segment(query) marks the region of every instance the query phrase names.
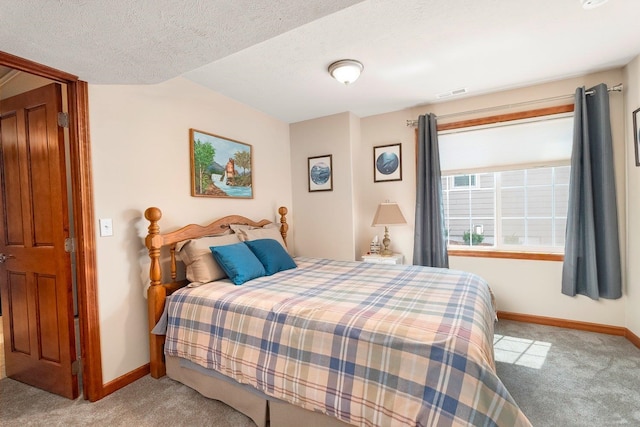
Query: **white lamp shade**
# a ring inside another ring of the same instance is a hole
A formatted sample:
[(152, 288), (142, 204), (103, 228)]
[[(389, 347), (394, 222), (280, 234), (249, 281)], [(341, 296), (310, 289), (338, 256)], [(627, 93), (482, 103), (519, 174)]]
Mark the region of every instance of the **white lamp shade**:
[(407, 224), (406, 220), (401, 211), (397, 203), (381, 203), (378, 207), (371, 226), (378, 226), (401, 225)]
[(338, 81), (346, 85), (352, 83), (357, 80), (361, 73), (364, 67), (359, 61), (346, 59), (348, 60), (342, 60), (335, 62), (330, 65), (328, 70), (332, 77), (334, 77)]

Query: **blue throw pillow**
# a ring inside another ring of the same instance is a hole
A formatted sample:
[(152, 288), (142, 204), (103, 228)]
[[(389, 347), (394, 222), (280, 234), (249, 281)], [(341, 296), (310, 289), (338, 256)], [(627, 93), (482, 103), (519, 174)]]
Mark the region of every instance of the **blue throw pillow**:
[(265, 270), (262, 264), (259, 260), (253, 253), (243, 242), (222, 246), (210, 246), (213, 256), (235, 285), (239, 285), (249, 280), (265, 275)]
[(298, 267), (297, 266), (291, 257), (279, 242), (273, 239), (256, 239), (258, 240), (246, 241), (244, 242), (246, 245), (263, 265), (267, 276), (269, 276), (277, 272)]

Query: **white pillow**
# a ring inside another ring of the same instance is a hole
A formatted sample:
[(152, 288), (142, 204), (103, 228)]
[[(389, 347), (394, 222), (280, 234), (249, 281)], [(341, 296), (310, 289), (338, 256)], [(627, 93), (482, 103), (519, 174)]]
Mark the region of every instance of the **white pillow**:
[(282, 245), (285, 250), (287, 250), (287, 248), (278, 227), (274, 227), (264, 226), (269, 228), (240, 229), (236, 232), (241, 241), (248, 241), (262, 239), (273, 239), (277, 241)]
[(186, 277), (190, 282), (199, 283), (206, 283), (228, 277), (224, 271), (215, 260), (210, 249), (211, 246), (224, 246), (241, 242), (237, 234), (229, 234), (228, 235), (216, 236), (187, 240), (176, 245), (177, 252), (186, 267)]

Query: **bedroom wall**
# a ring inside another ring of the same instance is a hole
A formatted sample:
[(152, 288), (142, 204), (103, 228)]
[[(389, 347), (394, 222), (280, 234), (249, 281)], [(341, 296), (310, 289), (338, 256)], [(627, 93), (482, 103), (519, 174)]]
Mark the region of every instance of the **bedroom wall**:
[(636, 335), (640, 337), (640, 261), (640, 241), (638, 237), (640, 233), (640, 167), (636, 166), (633, 129), (632, 112), (640, 107), (640, 56), (637, 56), (625, 69), (624, 81), (626, 98), (625, 103), (625, 128), (627, 159), (627, 232), (630, 237), (627, 242), (627, 294), (626, 327)]
[[(351, 113), (343, 113), (334, 115), (290, 124), (292, 184), (296, 226), (295, 243), (296, 255), (344, 260), (354, 260), (354, 209), (352, 164), (353, 160), (352, 150), (354, 145), (359, 143), (359, 119)], [(333, 182), (333, 191), (308, 192), (308, 157), (322, 156), (332, 154)]]
[(356, 219), (361, 217), (362, 214), (361, 207), (357, 200), (357, 193), (354, 189), (359, 188), (358, 181), (358, 167), (361, 163), (358, 154), (362, 143), (361, 130), (361, 119), (357, 116), (350, 113), (349, 115), (350, 127), (350, 133), (351, 149), (350, 154), (352, 177), (352, 192), (351, 203), (353, 239), (354, 244), (352, 247), (352, 258), (350, 259), (356, 260), (360, 259), (356, 243), (360, 237), (358, 234), (359, 230), (356, 226)]
[[(356, 236), (356, 253), (366, 252), (370, 239), (376, 234), (382, 236), (383, 231), (370, 226), (377, 204), (386, 199), (398, 202), (410, 225), (390, 228), (392, 250), (405, 254), (405, 263), (411, 263), (413, 248), (413, 230), (415, 202), (415, 129), (406, 127), (406, 120), (415, 119), (421, 114), (431, 112), (442, 115), (572, 94), (578, 86), (592, 86), (603, 82), (611, 86), (623, 82), (623, 69), (616, 69), (608, 71), (519, 89), (449, 101), (365, 118), (361, 119), (361, 141), (354, 156), (354, 199), (359, 207), (359, 215), (355, 218)], [(619, 326), (625, 326), (626, 293), (622, 299), (593, 301), (583, 296), (567, 297), (560, 293), (562, 262), (460, 257), (450, 257), (451, 268), (475, 272), (488, 280), (496, 293), (499, 310)], [(626, 233), (625, 134), (624, 96), (620, 93), (612, 93), (610, 97), (617, 189), (623, 276), (626, 276)], [(373, 183), (373, 146), (396, 143), (402, 143), (403, 180), (399, 182)], [(554, 103), (535, 104), (519, 108), (525, 110), (569, 103), (573, 100), (569, 97)], [(454, 119), (459, 120), (474, 117), (470, 115)], [(323, 135), (314, 135), (320, 140)], [(500, 110), (496, 114), (508, 111)]]
[[(384, 235), (384, 227), (372, 227), (371, 224), (379, 203), (387, 201), (396, 202), (408, 222), (407, 226), (395, 226), (388, 228), (391, 241), (390, 247), (392, 251), (402, 253), (406, 264), (412, 264), (415, 199), (415, 145), (414, 141), (415, 129), (406, 126), (406, 120), (416, 119), (409, 109), (386, 114), (367, 117), (362, 119), (361, 131), (362, 139), (357, 156), (359, 184), (356, 192), (361, 212), (357, 226), (359, 238), (356, 251), (361, 255), (368, 251), (371, 240), (377, 235), (381, 241)], [(401, 143), (402, 181), (379, 182), (374, 183), (373, 147), (392, 144)]]
[[(162, 209), (161, 230), (169, 231), (189, 223), (205, 224), (218, 217), (230, 214), (242, 214), (250, 218), (276, 220), (278, 206), (283, 205), (290, 209), (291, 237), (295, 235), (291, 185), (291, 167), (288, 124), (181, 78), (177, 78), (161, 84), (142, 86), (89, 85), (90, 128), (92, 149), (95, 211), (96, 218), (112, 218), (114, 235), (110, 237), (97, 237), (97, 262), (103, 377), (106, 383), (149, 362), (145, 290), (148, 274), (147, 256), (143, 241), (148, 225), (142, 214), (147, 207), (156, 206)], [(231, 199), (190, 197), (189, 127), (230, 138), (253, 145), (254, 199)]]

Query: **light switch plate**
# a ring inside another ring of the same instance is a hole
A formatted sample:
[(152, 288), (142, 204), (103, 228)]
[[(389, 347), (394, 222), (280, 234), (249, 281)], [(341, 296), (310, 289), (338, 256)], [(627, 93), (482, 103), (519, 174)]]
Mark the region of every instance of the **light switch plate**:
[(113, 232), (112, 219), (108, 218), (99, 219), (100, 236), (103, 237), (108, 236), (112, 236)]

